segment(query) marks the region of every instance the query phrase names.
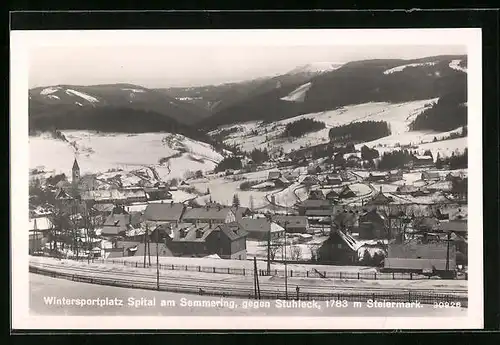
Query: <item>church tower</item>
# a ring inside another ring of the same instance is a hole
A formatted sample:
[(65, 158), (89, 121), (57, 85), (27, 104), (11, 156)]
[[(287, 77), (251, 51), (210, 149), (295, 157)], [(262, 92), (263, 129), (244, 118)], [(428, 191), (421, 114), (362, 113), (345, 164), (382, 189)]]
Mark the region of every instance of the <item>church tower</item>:
[(74, 163), (72, 169), (72, 184), (74, 185), (78, 184), (80, 177), (80, 169), (77, 161), (75, 156), (75, 158)]

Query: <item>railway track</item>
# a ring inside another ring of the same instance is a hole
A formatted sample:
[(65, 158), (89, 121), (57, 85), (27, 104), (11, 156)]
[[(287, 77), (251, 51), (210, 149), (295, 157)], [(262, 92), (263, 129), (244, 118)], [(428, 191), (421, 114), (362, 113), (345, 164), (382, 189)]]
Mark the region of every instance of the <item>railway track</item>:
[[(344, 293), (394, 293), (409, 292), (423, 294), (434, 294), (467, 295), (467, 289), (447, 288), (437, 288), (431, 289), (396, 287), (368, 286), (354, 286), (339, 284), (335, 284), (335, 280), (330, 280), (331, 285), (323, 285), (307, 284), (300, 278), (289, 278), (289, 289), (294, 289), (298, 285), (301, 291), (308, 293), (317, 293), (322, 294), (343, 292)], [(214, 279), (202, 277), (202, 275), (210, 275), (210, 273), (199, 272), (199, 276), (195, 277), (178, 274), (171, 274), (173, 271), (166, 275), (164, 270), (160, 276), (160, 284), (165, 287), (169, 287), (178, 288), (182, 287), (196, 289), (201, 288), (246, 291), (248, 290), (253, 291), (253, 276), (241, 277), (231, 277), (219, 279)], [(46, 270), (50, 272), (81, 276), (98, 279), (121, 280), (132, 281), (138, 283), (156, 284), (156, 272), (132, 272), (122, 271), (118, 272), (112, 268), (63, 266), (58, 264), (36, 263), (30, 263), (30, 267)], [(272, 293), (283, 290), (284, 278), (280, 277), (275, 280), (271, 281), (272, 277), (261, 277), (260, 289)], [(298, 283), (296, 279), (301, 279)]]

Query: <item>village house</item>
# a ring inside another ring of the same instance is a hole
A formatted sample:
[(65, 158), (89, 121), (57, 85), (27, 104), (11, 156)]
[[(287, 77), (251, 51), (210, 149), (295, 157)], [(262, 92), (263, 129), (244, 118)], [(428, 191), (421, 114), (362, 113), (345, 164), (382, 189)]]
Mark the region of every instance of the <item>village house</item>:
[(192, 223), (194, 224), (199, 223), (218, 224), (235, 222), (236, 220), (235, 214), (233, 212), (229, 207), (225, 207), (221, 205), (211, 206), (213, 205), (207, 205), (203, 207), (188, 208), (185, 212), (182, 218), (183, 222)]
[(386, 205), (394, 201), (392, 197), (390, 196), (386, 196), (382, 191), (382, 187), (380, 187), (380, 189), (378, 193), (374, 196), (367, 202), (367, 205), (378, 205), (376, 206)]
[(101, 203), (106, 204), (113, 203), (126, 203), (127, 199), (126, 195), (121, 192), (120, 190), (116, 189), (112, 189), (108, 190), (99, 190), (83, 191), (79, 194), (82, 201), (94, 203)]
[(449, 220), (451, 221), (446, 221), (440, 222), (438, 228), (437, 226), (438, 231), (445, 232), (452, 232), (462, 236), (467, 236), (468, 231), (467, 220)]
[(247, 260), (246, 240), (248, 235), (242, 227), (238, 223), (232, 222), (234, 223), (227, 223), (218, 225), (211, 233), (208, 237), (209, 248), (214, 248), (213, 252), (223, 259), (230, 259)]
[(285, 232), (284, 228), (273, 221), (270, 222), (267, 218), (244, 218), (239, 221), (239, 224), (243, 230), (247, 233), (247, 238), (250, 239), (260, 241), (267, 241), (270, 235), (272, 240), (283, 237)]
[(426, 196), (432, 193), (426, 188), (424, 187), (420, 187), (422, 188), (417, 188), (417, 190), (409, 194), (413, 197), (419, 197)]
[(146, 197), (147, 201), (165, 200), (169, 200), (172, 199), (172, 195), (168, 188), (164, 187), (164, 188), (151, 187), (149, 188), (144, 188), (144, 190)]
[(389, 220), (387, 216), (382, 212), (378, 210), (374, 209), (359, 216), (359, 227), (358, 231), (360, 239), (380, 239), (387, 238), (389, 226)]
[(74, 198), (63, 188), (59, 188), (56, 193), (55, 195), (55, 199), (58, 201), (62, 201), (63, 202), (68, 200), (72, 200)]
[(320, 182), (316, 176), (312, 176), (308, 175), (301, 181), (301, 185), (302, 184), (306, 186), (311, 186), (320, 184)]
[(433, 157), (429, 156), (414, 156), (414, 159), (412, 160), (413, 164), (414, 167), (431, 166), (434, 164)]
[(339, 174), (335, 174), (333, 175), (328, 175), (325, 180), (325, 183), (328, 185), (338, 185), (342, 184), (342, 179)]
[(211, 253), (206, 241), (208, 236), (212, 230), (208, 224), (200, 224), (180, 223), (176, 225), (172, 225), (168, 234), (165, 238), (165, 242), (166, 246), (174, 256), (181, 256), (196, 257), (209, 255)]
[(251, 216), (252, 215), (252, 211), (249, 208), (241, 206), (237, 207), (233, 206), (231, 209), (235, 216), (236, 222), (237, 222), (242, 219), (242, 218)]
[(29, 221), (29, 253), (32, 254), (43, 249), (48, 241), (49, 237), (49, 232), (53, 227), (53, 225), (48, 217), (39, 217), (35, 218), (31, 218)]
[(436, 217), (439, 217), (440, 220), (463, 220), (467, 219), (467, 206), (463, 207), (455, 205), (444, 205), (440, 207), (435, 211)]
[(396, 188), (396, 193), (399, 194), (410, 194), (415, 192), (419, 189), (418, 188), (412, 185), (408, 185), (404, 184), (403, 185)]
[(305, 214), (308, 220), (309, 224), (319, 224), (325, 226), (323, 225), (331, 224), (332, 210), (328, 210), (324, 209), (326, 210), (307, 210)]
[(278, 166), (282, 168), (285, 167), (292, 165), (293, 165), (293, 160), (289, 158), (283, 158), (278, 161)]
[[(169, 257), (174, 256), (165, 243), (157, 243), (152, 241), (145, 244), (143, 240), (130, 240), (119, 240), (113, 241), (104, 246), (101, 250), (101, 256), (106, 259), (111, 259), (134, 256), (137, 257), (143, 257), (145, 255), (152, 260), (157, 255), (163, 257)], [(149, 259), (146, 264), (149, 265)], [(140, 264), (143, 265), (142, 261)]]
[(429, 190), (431, 192), (440, 192), (438, 191), (445, 192), (451, 192), (452, 190), (452, 181), (437, 181), (439, 182), (432, 183), (428, 185), (427, 186), (427, 190)]
[(311, 190), (309, 193), (308, 199), (313, 200), (324, 200), (326, 199), (324, 194), (323, 194), (322, 190), (318, 189), (314, 189), (316, 190)]
[(272, 220), (285, 229), (287, 233), (308, 233), (310, 229), (309, 230), (309, 225), (308, 218), (305, 216), (281, 215), (274, 215)]
[(386, 180), (387, 176), (387, 174), (381, 173), (369, 173), (368, 178), (367, 176), (366, 180), (372, 182), (378, 181), (382, 181)]
[(345, 199), (350, 198), (356, 197), (356, 195), (351, 189), (348, 185), (347, 185), (343, 187), (339, 194), (339, 198)]
[(424, 171), (421, 175), (421, 180), (426, 181), (433, 181), (440, 180), (440, 176), (439, 172)]
[(233, 222), (224, 224), (212, 225), (200, 223), (196, 224), (182, 223), (173, 228), (166, 240), (166, 245), (171, 251), (174, 256), (204, 257), (209, 255), (216, 254), (223, 259), (233, 259), (246, 260), (246, 233), (238, 224)]
[(329, 238), (323, 242), (321, 246), (318, 250), (318, 261), (329, 264), (348, 265), (356, 264), (358, 260), (358, 253), (359, 245), (355, 239), (351, 236), (338, 229), (331, 232)]
[(340, 176), (343, 182), (351, 180), (351, 176), (349, 175), (347, 171), (343, 170), (342, 169), (339, 173)]
[(462, 173), (458, 173), (450, 172), (445, 176), (445, 180), (447, 181), (451, 181), (463, 179), (464, 177)]
[(102, 227), (101, 236), (107, 237), (120, 236), (125, 236), (127, 231), (132, 228), (139, 227), (142, 220), (141, 215), (137, 213), (133, 214), (130, 214), (126, 212), (116, 213), (113, 212), (110, 216), (107, 217)]
[(335, 190), (331, 190), (326, 194), (325, 198), (331, 202), (334, 202), (338, 200), (339, 199), (339, 195)]
[(403, 179), (404, 178), (402, 170), (392, 170), (387, 173), (386, 180), (388, 182), (395, 182)]
[(330, 212), (332, 207), (330, 202), (327, 200), (313, 200), (309, 199), (301, 202), (297, 205), (298, 209), (299, 215), (305, 216), (307, 211), (310, 210), (326, 210)]
[(180, 222), (184, 213), (186, 209), (185, 205), (181, 203), (167, 202), (169, 203), (152, 203), (148, 204), (146, 208), (144, 213), (144, 217), (147, 222), (151, 222), (160, 224), (163, 223), (172, 223), (176, 224)]
[(315, 175), (321, 173), (322, 170), (320, 166), (318, 165), (312, 165), (307, 167), (307, 173), (311, 175)]
[(138, 203), (142, 203), (147, 201), (148, 200), (144, 189), (139, 187), (134, 187), (130, 188), (127, 188), (121, 189), (121, 193), (122, 192), (125, 199), (125, 203), (127, 204)]
[(268, 175), (268, 179), (269, 181), (273, 181), (278, 179), (282, 177), (282, 175), (280, 171), (270, 171)]
[(283, 177), (279, 177), (281, 178), (276, 179), (273, 181), (276, 187), (281, 188), (283, 188), (288, 186), (293, 183), (291, 182), (287, 179)]
[(346, 165), (350, 167), (361, 167), (362, 158), (357, 155), (355, 155), (351, 154), (346, 160)]
[(295, 182), (298, 181), (299, 176), (300, 176), (298, 171), (288, 171), (290, 172), (285, 172), (283, 175), (283, 177), (287, 179), (287, 180), (291, 182)]
[(384, 261), (384, 266), (383, 271), (388, 272), (399, 272), (427, 274), (436, 274), (445, 277), (454, 277), (456, 268), (456, 249), (454, 245), (449, 245), (449, 251), (446, 243), (439, 243), (417, 244), (390, 244), (388, 247), (388, 254)]

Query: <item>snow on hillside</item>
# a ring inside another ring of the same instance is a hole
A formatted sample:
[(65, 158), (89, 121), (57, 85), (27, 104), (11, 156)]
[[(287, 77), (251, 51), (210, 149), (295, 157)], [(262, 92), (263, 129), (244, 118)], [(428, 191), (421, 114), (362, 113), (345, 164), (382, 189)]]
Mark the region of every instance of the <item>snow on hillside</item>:
[(451, 156), (453, 152), (463, 152), (468, 146), (468, 140), (467, 136), (462, 138), (458, 138), (444, 141), (431, 142), (419, 145), (419, 149), (424, 151), (426, 150), (430, 150), (435, 158), (438, 153), (442, 157)]
[(48, 98), (55, 99), (59, 100), (60, 98), (56, 95), (48, 94), (50, 95), (47, 95)]
[[(389, 151), (394, 149), (394, 147), (408, 145), (414, 145), (419, 147), (419, 150), (426, 150), (427, 143), (433, 143), (434, 138), (440, 140), (448, 136), (453, 133), (457, 133), (461, 132), (461, 128), (459, 128), (454, 130), (446, 132), (424, 131), (412, 131), (396, 133), (386, 137), (378, 139), (373, 141), (355, 145), (356, 149), (360, 149), (364, 145), (375, 148), (380, 152)], [(439, 141), (437, 142), (439, 147), (445, 147), (450, 145), (450, 152), (456, 150), (463, 151), (464, 146), (461, 142), (453, 140)], [(448, 156), (445, 152), (445, 156)]]
[[(408, 126), (418, 114), (431, 106), (438, 98), (434, 99), (393, 104), (387, 103), (369, 103), (347, 106), (339, 109), (317, 113), (306, 114), (264, 125), (260, 122), (250, 122), (221, 127), (219, 131), (237, 127), (238, 131), (229, 134), (224, 141), (231, 145), (240, 145), (242, 150), (250, 151), (256, 148), (265, 148), (282, 147), (286, 153), (300, 148), (328, 142), (329, 138), (328, 134), (331, 127), (345, 125), (353, 122), (368, 121), (387, 121), (390, 125), (393, 135), (388, 138), (396, 141), (408, 134)], [(327, 127), (319, 131), (308, 133), (299, 138), (281, 138), (284, 129), (287, 124), (304, 118), (308, 118), (324, 122)], [(218, 133), (215, 130), (212, 134)]]
[(282, 100), (296, 102), (303, 102), (305, 98), (305, 95), (312, 85), (312, 84), (313, 83), (309, 82), (307, 83), (302, 85), (296, 89), (286, 96), (280, 99)]
[(40, 95), (49, 95), (56, 92), (61, 88), (58, 87), (50, 87), (46, 88), (40, 91)]
[(430, 66), (432, 66), (436, 64), (438, 62), (428, 62), (424, 63), (415, 63), (398, 66), (387, 70), (382, 73), (387, 74), (385, 75), (390, 74), (397, 72), (400, 72), (404, 70), (405, 68), (410, 67)]
[[(212, 149), (210, 145), (190, 139), (178, 134), (156, 133), (131, 134), (117, 133), (100, 134), (88, 131), (62, 131), (69, 142), (53, 139), (48, 133), (33, 137), (29, 137), (30, 151), (30, 167), (43, 166), (47, 169), (53, 169), (57, 172), (71, 176), (71, 169), (74, 157), (78, 158), (82, 174), (99, 172), (103, 173), (111, 169), (123, 169), (123, 175), (130, 171), (145, 167), (153, 166), (162, 179), (182, 178), (188, 170), (194, 171), (198, 170), (207, 171), (213, 170), (216, 165), (223, 157)], [(173, 157), (167, 164), (159, 165), (159, 159), (168, 157)]]
[(135, 93), (144, 93), (145, 91), (146, 90), (138, 89), (126, 88), (122, 88), (122, 90), (127, 91), (129, 91)]
[(96, 98), (87, 94), (77, 91), (70, 89), (66, 89), (66, 93), (71, 96), (73, 95), (84, 99), (91, 103), (96, 103), (100, 101)]
[(313, 63), (307, 64), (296, 68), (289, 72), (289, 74), (308, 73), (316, 73), (327, 72), (332, 71), (339, 68), (343, 65), (342, 63), (322, 62), (315, 62)]
[(467, 73), (467, 68), (462, 67), (460, 66), (461, 60), (452, 60), (449, 65), (450, 68)]

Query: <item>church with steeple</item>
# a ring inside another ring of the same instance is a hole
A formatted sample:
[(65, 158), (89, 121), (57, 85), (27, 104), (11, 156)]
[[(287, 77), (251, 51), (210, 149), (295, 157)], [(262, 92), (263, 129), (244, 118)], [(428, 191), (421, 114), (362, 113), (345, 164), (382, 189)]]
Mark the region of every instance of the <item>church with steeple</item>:
[(77, 161), (76, 157), (75, 157), (72, 169), (72, 184), (73, 186), (77, 186), (79, 184), (80, 178), (80, 168)]

